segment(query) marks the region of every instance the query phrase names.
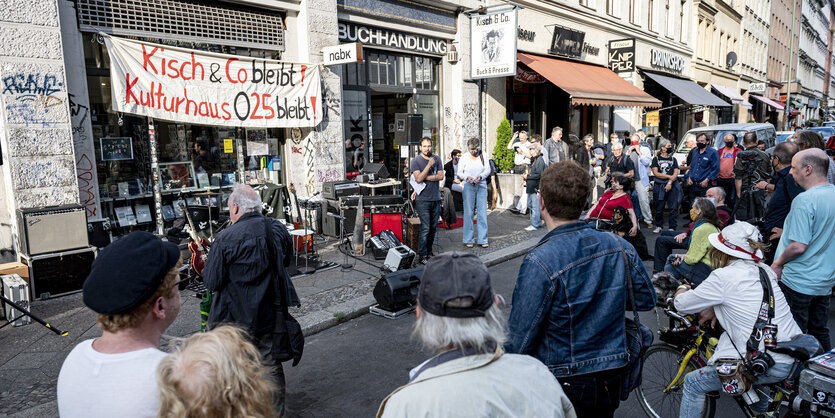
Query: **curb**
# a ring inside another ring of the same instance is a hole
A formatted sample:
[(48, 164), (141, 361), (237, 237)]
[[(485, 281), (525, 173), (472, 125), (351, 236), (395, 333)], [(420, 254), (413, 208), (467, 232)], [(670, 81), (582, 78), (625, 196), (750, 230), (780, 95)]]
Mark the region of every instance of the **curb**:
[[(340, 324), (368, 313), (368, 308), (376, 304), (373, 295), (368, 294), (310, 313), (298, 318), (304, 336), (310, 336)], [(539, 241), (542, 237), (534, 237), (508, 247), (480, 256), (482, 260), (488, 268), (524, 254)], [(339, 320), (336, 315), (341, 316)]]

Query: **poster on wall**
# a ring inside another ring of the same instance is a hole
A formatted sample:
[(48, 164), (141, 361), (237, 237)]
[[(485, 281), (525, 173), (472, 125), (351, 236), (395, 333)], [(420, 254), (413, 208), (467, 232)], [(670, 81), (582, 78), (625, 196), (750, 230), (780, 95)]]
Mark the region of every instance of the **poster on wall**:
[(370, 160), (368, 152), (368, 111), (366, 101), (366, 93), (363, 91), (344, 90), (343, 93), (343, 128), (346, 138), (344, 146), (346, 173), (358, 173)]
[(114, 111), (140, 115), (173, 122), (244, 127), (314, 127), (322, 120), (321, 65), (316, 65), (214, 53), (132, 40), (102, 34), (110, 57), (111, 94)]
[(100, 141), (101, 152), (103, 161), (133, 160), (133, 154), (132, 139), (129, 137), (102, 137)]
[(611, 70), (616, 73), (631, 72), (635, 70), (635, 41), (634, 37), (629, 39), (614, 40), (609, 41), (608, 50), (608, 65)]
[(517, 38), (516, 34), (517, 26), (517, 12), (515, 8), (502, 11), (490, 12), (486, 14), (475, 14), (471, 16), (471, 78), (476, 79), (511, 76), (516, 75)]

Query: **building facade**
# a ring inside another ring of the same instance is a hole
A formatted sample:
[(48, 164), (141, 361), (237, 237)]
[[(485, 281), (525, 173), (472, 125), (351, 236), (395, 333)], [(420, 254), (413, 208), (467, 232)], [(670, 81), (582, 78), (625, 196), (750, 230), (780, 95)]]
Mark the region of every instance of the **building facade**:
[[(765, 97), (775, 101), (779, 101), (785, 104), (786, 93), (790, 90), (796, 93), (799, 89), (799, 84), (790, 80), (797, 79), (797, 60), (799, 45), (799, 26), (796, 17), (801, 15), (803, 0), (772, 0), (771, 15), (771, 23), (769, 33), (767, 77), (768, 82)], [(787, 115), (785, 108), (782, 112), (778, 112), (775, 125), (779, 131), (791, 124), (789, 122), (797, 116)]]
[(746, 0), (741, 4), (744, 10), (740, 36), (741, 47), (738, 53), (739, 64), (738, 71), (741, 76), (739, 86), (741, 92), (751, 106), (748, 117), (748, 121), (763, 122), (772, 121), (776, 116), (776, 109), (766, 101), (760, 100), (750, 95), (761, 97), (766, 93), (766, 81), (767, 77), (769, 30), (771, 23), (771, 0)]
[(803, 0), (799, 32), (798, 71), (799, 91), (793, 104), (800, 112), (799, 119), (795, 122), (799, 125), (817, 121), (823, 117), (822, 112), (821, 101), (823, 97), (823, 91), (827, 50), (826, 40), (828, 39), (829, 23), (828, 2), (821, 0)]

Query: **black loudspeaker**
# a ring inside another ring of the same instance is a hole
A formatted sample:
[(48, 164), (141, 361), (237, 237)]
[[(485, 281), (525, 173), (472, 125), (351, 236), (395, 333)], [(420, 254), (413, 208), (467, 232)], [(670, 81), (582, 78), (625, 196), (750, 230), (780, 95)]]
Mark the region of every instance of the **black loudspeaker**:
[(423, 132), (423, 114), (399, 113), (395, 113), (395, 134), (394, 145), (419, 145)]
[(96, 256), (94, 247), (63, 252), (24, 257), (24, 261), (29, 265), (31, 293), (34, 299), (45, 299), (77, 292), (82, 290), (82, 285), (90, 273), (92, 264)]
[(111, 243), (110, 226), (110, 219), (105, 218), (97, 221), (89, 221), (87, 225), (88, 229), (88, 237), (89, 245), (99, 248), (103, 248)]
[[(341, 216), (338, 201), (327, 199), (323, 201), (322, 224), (322, 233), (327, 236), (336, 237), (340, 237), (341, 227), (340, 219), (327, 214), (329, 213)], [(346, 234), (352, 234), (355, 224), (357, 209), (353, 208), (354, 209), (343, 209), (345, 220)]]
[(366, 174), (370, 174), (374, 176), (374, 179), (386, 179), (390, 177), (390, 173), (384, 164), (380, 163), (366, 163), (360, 173)]
[(393, 312), (409, 307), (416, 301), (420, 282), (425, 267), (421, 266), (416, 268), (405, 270), (401, 270), (384, 275), (377, 283), (373, 291), (373, 296), (382, 309)]

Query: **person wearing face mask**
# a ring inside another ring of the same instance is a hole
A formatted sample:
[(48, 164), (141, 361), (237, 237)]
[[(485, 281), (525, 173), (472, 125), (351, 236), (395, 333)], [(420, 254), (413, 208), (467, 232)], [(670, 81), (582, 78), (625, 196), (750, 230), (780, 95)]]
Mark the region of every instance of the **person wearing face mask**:
[(703, 197), (708, 188), (710, 188), (717, 177), (719, 172), (719, 157), (716, 150), (708, 146), (710, 139), (706, 133), (699, 133), (696, 139), (697, 152), (694, 153), (688, 172), (684, 177), (687, 185), (690, 186), (689, 194), (691, 204), (698, 197)]
[(675, 230), (678, 223), (678, 208), (680, 204), (682, 195), (682, 190), (678, 180), (679, 169), (673, 156), (673, 145), (668, 139), (662, 139), (659, 154), (654, 157), (651, 164), (651, 169), (654, 177), (653, 192), (654, 218), (656, 225), (654, 233), (661, 233), (663, 229), (663, 219), (665, 209), (669, 210), (668, 221), (668, 226), (669, 230)]
[(732, 210), (726, 205), (725, 200), (726, 195), (723, 188), (717, 186), (711, 188), (706, 192), (705, 197), (716, 207), (717, 216), (720, 222), (720, 227), (722, 228), (734, 222), (731, 218)]
[(463, 242), (466, 247), (473, 248), (475, 239), (472, 220), (475, 213), (478, 239), (478, 246), (488, 248), (488, 227), (486, 219), (487, 195), (487, 188), (486, 179), (490, 174), (489, 160), (485, 159), (480, 151), (480, 138), (470, 138), (467, 143), (469, 153), (460, 159), (457, 176), (463, 183), (463, 191), (464, 209)]
[(664, 271), (683, 281), (690, 283), (695, 289), (712, 271), (710, 256), (711, 245), (708, 239), (709, 234), (719, 233), (721, 225), (714, 206), (707, 198), (696, 198), (690, 213), (690, 217), (695, 223), (690, 242), (686, 254), (671, 254), (667, 259)]
[(728, 197), (729, 206), (733, 207), (736, 199), (736, 194), (734, 172), (734, 165), (736, 161), (737, 152), (743, 151), (737, 145), (737, 138), (735, 134), (730, 133), (725, 136), (724, 140), (725, 146), (718, 150), (720, 161), (720, 170), (716, 182), (717, 186), (722, 187)]
[(592, 207), (588, 212), (584, 219), (595, 218), (611, 220), (614, 213), (615, 208), (620, 207), (627, 209), (632, 223), (632, 227), (629, 232), (629, 236), (635, 236), (638, 231), (638, 225), (632, 202), (628, 194), (633, 188), (634, 180), (619, 172), (612, 173), (611, 187)]
[(456, 176), (459, 160), (461, 156), (461, 151), (454, 148), (450, 155), (450, 160), (444, 166), (445, 180), (444, 187), (448, 188), (453, 191), (457, 191), (458, 193), (462, 193), (463, 188), (460, 180)]

